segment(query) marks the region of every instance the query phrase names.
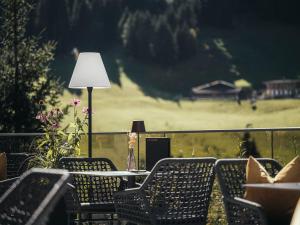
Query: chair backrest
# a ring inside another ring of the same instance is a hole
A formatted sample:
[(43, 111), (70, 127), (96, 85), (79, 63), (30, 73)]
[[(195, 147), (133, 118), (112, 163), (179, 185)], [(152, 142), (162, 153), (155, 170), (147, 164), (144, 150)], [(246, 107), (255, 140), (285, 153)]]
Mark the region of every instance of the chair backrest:
[(145, 193), (152, 211), (155, 216), (154, 220), (167, 220), (171, 218), (180, 223), (187, 223), (202, 224), (206, 222), (212, 187), (214, 180), (214, 166), (216, 159), (214, 158), (173, 158), (171, 159), (163, 159), (157, 162), (151, 172), (142, 185), (141, 188)]
[(5, 179), (7, 180), (0, 181), (0, 196), (1, 196), (10, 188), (13, 183), (19, 179), (19, 177), (14, 177), (16, 178)]
[(16, 177), (20, 175), (19, 172), (20, 168), (24, 165), (23, 164), (26, 160), (26, 159), (30, 157), (30, 154), (24, 153), (6, 153), (7, 161), (7, 179)]
[(69, 175), (67, 171), (46, 169), (33, 169), (26, 172), (10, 187), (8, 191), (3, 194), (0, 199), (0, 225), (18, 225), (22, 224), (27, 225), (42, 225), (46, 223), (50, 212), (63, 194), (67, 186), (66, 186), (69, 179)]
[[(223, 196), (232, 198), (237, 197), (244, 197), (245, 188), (243, 186), (246, 180), (246, 171), (247, 159), (221, 159), (217, 161), (215, 167), (218, 179)], [(266, 169), (268, 173), (272, 176), (274, 176), (281, 170), (282, 166), (278, 162), (273, 159), (264, 158), (260, 158), (256, 160), (258, 160)]]
[[(113, 193), (122, 189), (123, 189), (123, 180), (118, 177), (99, 177), (83, 175), (73, 175), (73, 179), (72, 182), (75, 187), (79, 203), (109, 203), (113, 204)], [(71, 171), (116, 171), (117, 169), (110, 159), (104, 158), (90, 158), (68, 157), (63, 157), (59, 163), (59, 167)]]

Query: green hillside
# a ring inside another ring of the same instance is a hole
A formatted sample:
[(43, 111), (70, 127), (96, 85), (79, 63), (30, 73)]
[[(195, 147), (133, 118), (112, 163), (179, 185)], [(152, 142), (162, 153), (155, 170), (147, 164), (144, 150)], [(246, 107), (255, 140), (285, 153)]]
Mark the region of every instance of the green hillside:
[[(178, 102), (145, 96), (143, 92), (138, 85), (128, 78), (126, 74), (121, 71), (120, 76), (120, 86), (114, 83), (111, 89), (101, 90), (95, 89), (93, 93), (93, 105), (94, 109), (93, 122), (93, 131), (128, 131), (132, 120), (137, 119), (145, 120), (147, 130), (187, 130), (233, 128), (243, 128), (248, 123), (252, 123), (254, 127), (269, 127), (296, 126), (300, 126), (300, 100), (279, 100), (257, 101), (257, 111), (252, 111), (249, 101), (243, 101), (241, 106), (234, 101), (214, 101), (202, 100), (198, 101), (182, 100)], [(70, 92), (66, 90), (62, 99), (64, 103), (70, 103), (72, 96)], [(87, 93), (85, 89), (80, 97), (82, 105), (87, 105)]]
[[(239, 79), (245, 79), (254, 85), (255, 88), (262, 88), (262, 82), (270, 79), (293, 78), (298, 78), (300, 74), (300, 65), (298, 61), (300, 57), (300, 44), (299, 39), (300, 31), (295, 27), (276, 24), (249, 25), (232, 29), (219, 29), (205, 28), (199, 31), (200, 46), (198, 46), (198, 53), (194, 58), (168, 67), (161, 67), (156, 64), (142, 62), (135, 58), (129, 56), (121, 46), (116, 45), (109, 50), (103, 51), (96, 49), (92, 51), (100, 51), (110, 79), (114, 83), (121, 85), (120, 80), (120, 68), (124, 71), (129, 78), (139, 86), (143, 93), (152, 97), (158, 97), (166, 99), (173, 99), (180, 95), (188, 96), (191, 88), (191, 87), (218, 79), (220, 79), (232, 82)], [(54, 72), (68, 84), (75, 63), (74, 58), (70, 55), (58, 55), (53, 66)]]
[[(196, 57), (168, 68), (164, 68), (155, 64), (145, 63), (128, 56), (122, 46), (115, 46), (103, 52), (97, 48), (93, 50), (101, 52), (107, 72), (112, 84), (112, 89), (94, 91), (93, 105), (95, 110), (93, 131), (128, 131), (132, 119), (145, 119), (148, 130), (185, 130), (235, 128), (243, 128), (248, 123), (252, 123), (254, 127), (299, 126), (300, 122), (299, 114), (300, 108), (300, 100), (280, 100), (258, 101), (256, 111), (252, 111), (249, 101), (244, 101), (240, 107), (235, 101), (213, 101), (203, 100), (194, 102), (183, 98), (188, 95), (192, 86), (219, 79), (230, 81), (244, 78), (260, 88), (263, 80), (283, 78), (297, 78), (300, 73), (300, 64), (296, 62), (300, 57), (300, 43), (298, 39), (299, 32), (295, 27), (276, 24), (266, 24), (261, 26), (249, 25), (245, 28), (241, 27), (232, 29), (218, 29), (206, 28), (199, 31), (200, 45)], [(71, 76), (75, 63), (74, 57), (70, 54), (57, 56), (52, 68), (54, 73), (60, 76), (67, 86)], [(66, 89), (63, 99), (64, 102), (69, 102), (73, 95), (79, 97), (86, 106), (87, 104), (87, 95), (86, 91)]]

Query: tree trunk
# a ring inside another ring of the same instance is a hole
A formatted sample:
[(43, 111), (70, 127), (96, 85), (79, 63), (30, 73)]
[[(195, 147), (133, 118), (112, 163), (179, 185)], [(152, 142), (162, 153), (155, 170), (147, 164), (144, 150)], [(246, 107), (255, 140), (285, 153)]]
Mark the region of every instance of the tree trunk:
[(17, 19), (18, 13), (18, 8), (17, 1), (19, 0), (14, 0), (13, 7), (14, 18), (13, 29), (14, 42), (13, 46), (14, 50), (14, 65), (15, 69), (14, 80), (15, 91), (14, 96), (14, 121), (14, 131), (15, 133), (20, 132), (19, 113), (19, 97), (18, 99), (19, 93), (19, 71), (18, 52), (18, 35), (17, 31), (18, 27), (18, 17)]

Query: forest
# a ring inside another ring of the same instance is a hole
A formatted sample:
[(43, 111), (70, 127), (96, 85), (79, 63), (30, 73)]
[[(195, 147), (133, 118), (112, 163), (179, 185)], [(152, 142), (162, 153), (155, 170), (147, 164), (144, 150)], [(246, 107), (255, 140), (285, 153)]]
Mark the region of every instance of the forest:
[[(228, 29), (233, 29), (238, 23), (258, 21), (270, 21), (288, 24), (299, 25), (300, 21), (300, 16), (298, 12), (299, 1), (295, 0), (290, 0), (286, 1), (280, 0), (229, 0), (225, 1), (213, 0), (41, 0), (35, 1), (36, 7), (32, 14), (29, 32), (36, 33), (43, 30), (43, 37), (47, 39), (58, 41), (58, 51), (63, 51), (68, 50), (75, 45), (86, 48), (91, 47), (99, 47), (103, 48), (117, 42), (123, 42), (124, 46), (134, 55), (140, 55), (139, 52), (143, 52), (143, 48), (147, 48), (148, 55), (152, 45), (155, 50), (155, 41), (158, 39), (175, 46), (165, 46), (167, 52), (167, 48), (172, 48), (171, 53), (180, 49), (184, 49), (179, 58), (187, 58), (195, 52), (186, 53), (195, 43), (199, 30), (205, 26)], [(130, 44), (136, 40), (139, 40), (135, 50), (131, 50)], [(190, 40), (190, 46), (185, 46), (187, 41)]]
[(299, 30), (300, 16), (297, 12), (299, 1), (295, 0), (245, 0), (241, 1), (235, 0), (220, 1), (216, 0), (30, 0), (34, 5), (26, 31), (28, 35), (38, 35), (43, 41), (54, 41), (56, 45), (53, 68), (57, 76), (67, 83), (73, 66), (71, 59), (66, 59), (74, 49), (81, 51), (98, 51), (102, 53), (112, 81), (119, 84), (119, 78), (118, 72), (121, 64), (128, 76), (133, 80), (144, 90), (145, 94), (152, 95), (150, 89), (154, 88), (161, 92), (165, 92), (180, 95), (188, 96), (192, 87), (219, 79), (233, 82), (244, 78), (257, 89), (263, 88), (262, 82), (271, 79), (298, 78), (300, 73), (300, 67), (297, 62), (300, 55)]

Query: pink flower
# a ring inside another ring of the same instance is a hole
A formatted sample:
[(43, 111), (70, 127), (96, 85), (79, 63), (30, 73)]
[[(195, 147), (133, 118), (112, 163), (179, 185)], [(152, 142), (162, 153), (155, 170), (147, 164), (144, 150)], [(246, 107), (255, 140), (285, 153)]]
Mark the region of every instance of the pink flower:
[(57, 123), (53, 123), (51, 127), (54, 129), (56, 129), (60, 127), (61, 126)]
[(38, 120), (42, 119), (41, 118), (41, 115), (42, 114), (38, 113), (35, 118)]
[(89, 111), (88, 107), (83, 107), (82, 112), (83, 114), (88, 115)]
[(36, 114), (36, 119), (43, 123), (45, 123), (47, 120), (47, 116), (41, 112), (38, 112), (37, 116)]
[(80, 100), (75, 98), (74, 97), (72, 104), (74, 106), (76, 106), (80, 104)]

